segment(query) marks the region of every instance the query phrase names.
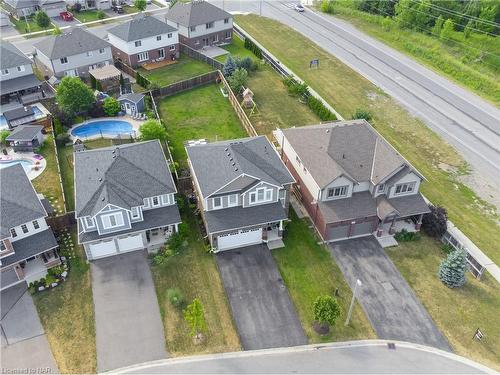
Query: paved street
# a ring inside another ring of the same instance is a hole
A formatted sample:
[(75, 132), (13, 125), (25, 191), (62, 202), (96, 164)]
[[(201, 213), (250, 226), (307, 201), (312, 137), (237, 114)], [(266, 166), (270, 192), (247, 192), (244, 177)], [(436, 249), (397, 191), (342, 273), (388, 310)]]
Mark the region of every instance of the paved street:
[(96, 326), (97, 366), (97, 370), (101, 372), (141, 362), (167, 358), (165, 346), (164, 332), (155, 290), (145, 251), (137, 251), (126, 254), (114, 256), (91, 262), (92, 281)]
[(1, 292), (1, 334), (2, 369), (18, 370), (21, 369), (50, 369), (50, 371), (45, 373), (57, 372), (57, 367), (31, 296), (27, 291), (25, 282), (11, 287)]
[(306, 344), (307, 340), (294, 307), (270, 251), (263, 245), (256, 245), (233, 250), (221, 252), (216, 255), (216, 260), (231, 307), (233, 317), (235, 321), (242, 345), (245, 350), (261, 349), (276, 347), (286, 347)]
[(137, 365), (120, 371), (120, 373), (139, 374), (158, 374), (162, 373), (177, 374), (187, 373), (192, 374), (318, 374), (332, 373), (345, 374), (466, 374), (493, 373), (492, 370), (459, 356), (433, 349), (405, 343), (395, 343), (395, 349), (389, 349), (386, 342), (379, 340), (310, 345), (300, 347), (253, 351), (218, 354), (213, 355), (171, 359), (150, 364)]
[(338, 242), (329, 245), (330, 251), (352, 289), (359, 278), (363, 284), (358, 290), (358, 299), (379, 338), (405, 341), (435, 347), (443, 350), (452, 351), (447, 342), (435, 325), (432, 319), (382, 248), (373, 237), (367, 237)]

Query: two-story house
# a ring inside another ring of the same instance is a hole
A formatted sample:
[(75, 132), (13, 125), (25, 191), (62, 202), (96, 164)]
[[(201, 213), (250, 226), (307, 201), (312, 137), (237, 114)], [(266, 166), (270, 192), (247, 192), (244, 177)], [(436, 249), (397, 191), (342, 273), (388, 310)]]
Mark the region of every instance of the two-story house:
[(112, 64), (113, 62), (111, 46), (108, 42), (100, 38), (81, 27), (75, 27), (64, 33), (50, 36), (34, 44), (35, 50), (35, 61), (37, 66), (43, 71), (46, 76), (53, 76), (60, 78), (67, 76), (84, 78), (88, 76), (89, 70)]
[(164, 245), (172, 233), (176, 232), (181, 221), (175, 198), (176, 190), (168, 164), (159, 141), (156, 140), (90, 150), (74, 152), (75, 194), (76, 209), (75, 213), (78, 224), (78, 242), (84, 246), (87, 258), (91, 260), (137, 250), (145, 249), (152, 251)]
[(111, 8), (113, 1), (111, 0), (66, 0), (66, 4), (70, 7), (70, 9), (77, 4), (80, 4), (81, 8), (81, 10), (95, 10), (93, 9), (102, 10), (106, 10)]
[(6, 41), (0, 41), (0, 64), (1, 68), (0, 77), (0, 85), (2, 112), (7, 110), (27, 104), (38, 100), (44, 96), (42, 88), (42, 82), (33, 74), (32, 61), (11, 43)]
[(218, 251), (278, 240), (282, 238), (283, 224), (287, 219), (289, 189), (294, 180), (274, 148), (265, 136), (204, 144), (187, 144), (186, 148), (194, 189), (198, 198), (198, 206), (202, 214), (210, 243), (214, 251)]
[(4, 0), (3, 4), (4, 6), (14, 18), (19, 19), (23, 17), (28, 17), (34, 15), (38, 11), (42, 11), (46, 13), (49, 17), (58, 17), (61, 12), (66, 10), (66, 4), (64, 0)]
[(429, 212), (428, 206), (419, 192), (419, 188), (424, 177), (364, 120), (352, 120), (298, 128), (278, 129), (273, 133), (281, 148), (282, 159), (297, 181), (294, 192), (304, 206), (324, 241), (333, 241), (375, 233), (379, 236), (394, 233), (398, 227), (407, 227), (414, 231), (419, 229), (423, 214)]
[(1, 290), (5, 289), (13, 285), (23, 282), (29, 283), (45, 277), (49, 268), (61, 264), (57, 250), (58, 244), (51, 229), (47, 224), (45, 219), (48, 215), (39, 197), (35, 191), (23, 168), (19, 163), (5, 168), (0, 169), (0, 213), (1, 217), (0, 224), (0, 250)]
[(180, 53), (179, 48), (179, 39), (177, 29), (154, 17), (140, 14), (131, 20), (116, 26), (108, 30), (108, 37), (109, 41), (112, 45), (113, 56), (115, 60), (119, 60), (135, 68), (145, 63), (166, 60), (174, 60), (178, 58)]
[(233, 21), (233, 16), (224, 10), (216, 6), (205, 1), (194, 1), (187, 3), (178, 0), (169, 10), (166, 16), (167, 23), (179, 30), (179, 37), (180, 43), (187, 45), (192, 48), (197, 49), (208, 46), (224, 44), (228, 44), (232, 42)]

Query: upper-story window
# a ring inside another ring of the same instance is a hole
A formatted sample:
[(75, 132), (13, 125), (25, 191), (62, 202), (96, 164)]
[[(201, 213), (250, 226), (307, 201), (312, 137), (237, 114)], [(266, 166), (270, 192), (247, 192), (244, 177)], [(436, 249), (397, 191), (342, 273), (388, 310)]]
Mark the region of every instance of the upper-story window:
[(32, 221), (32, 222), (34, 229), (38, 229), (40, 228), (39, 224), (37, 220), (36, 220)]
[(190, 29), (191, 33), (192, 32), (196, 31), (196, 26), (191, 26)]
[(224, 24), (228, 24), (229, 22), (229, 18), (225, 18), (224, 20)]
[(9, 70), (7, 69), (3, 69), (1, 72), (2, 75), (9, 75)]
[(106, 53), (105, 52), (105, 50), (106, 49), (103, 48), (99, 49), (99, 53), (102, 54)]
[(249, 198), (250, 196), (250, 203), (255, 203), (268, 202), (272, 200), (272, 189), (267, 189), (269, 188), (261, 187), (263, 188), (259, 188), (254, 192), (250, 193)]
[(156, 36), (156, 40), (159, 41), (161, 41), (162, 37), (161, 39), (161, 35), (157, 35), (159, 36)]
[(86, 228), (90, 228), (94, 226), (94, 220), (91, 216), (87, 216), (85, 219), (85, 225), (88, 227)]
[(115, 213), (104, 215), (102, 217), (102, 221), (104, 229), (107, 229), (122, 225), (124, 224), (122, 212), (117, 212), (119, 213)]
[(173, 51), (177, 48), (176, 47), (175, 45), (171, 45), (170, 47), (169, 45), (169, 50), (172, 51)]
[(380, 184), (379, 186), (378, 184), (377, 191), (379, 193), (380, 193), (384, 192), (385, 188), (385, 185), (384, 184)]
[(23, 232), (24, 233), (28, 233), (28, 231), (29, 231), (27, 226), (26, 224), (22, 224), (21, 227), (21, 228)]
[(229, 207), (233, 207), (238, 205), (238, 194), (232, 194), (228, 196), (228, 205)]
[(132, 219), (135, 219), (140, 218), (140, 212), (139, 207), (132, 207), (131, 211), (131, 215)]
[(140, 47), (142, 44), (140, 40), (139, 41), (135, 41), (135, 47)]
[(206, 23), (206, 29), (209, 29), (214, 27), (214, 22), (208, 22), (210, 23)]
[(17, 233), (15, 229), (13, 228), (11, 228), (10, 231), (10, 233), (13, 238), (17, 237)]
[(297, 162), (300, 166), (301, 162), (301, 161), (299, 157), (298, 156), (297, 154), (295, 158)]
[(6, 249), (6, 247), (3, 241), (0, 241), (0, 251), (5, 251)]
[(68, 63), (68, 58), (66, 57), (62, 57), (61, 59), (60, 57), (60, 62), (61, 64), (65, 64)]
[(86, 57), (90, 57), (93, 56), (93, 52), (91, 51), (87, 51), (86, 55), (88, 56)]
[(172, 33), (168, 33), (167, 36), (168, 38), (172, 38), (173, 33), (172, 35)]
[(23, 65), (17, 67), (18, 72), (24, 72), (25, 70), (25, 66)]
[(327, 197), (330, 198), (339, 197), (343, 197), (347, 195), (348, 190), (348, 186), (343, 186), (339, 187), (329, 188), (327, 192)]
[(395, 195), (399, 194), (403, 194), (413, 192), (415, 187), (415, 182), (408, 182), (410, 183), (397, 184), (395, 190)]
[(223, 204), (222, 203), (222, 198), (220, 197), (217, 197), (213, 198), (213, 207), (214, 209), (218, 208), (222, 208)]
[(155, 207), (160, 205), (160, 203), (161, 205), (160, 200), (158, 196), (156, 196), (152, 198), (152, 206)]

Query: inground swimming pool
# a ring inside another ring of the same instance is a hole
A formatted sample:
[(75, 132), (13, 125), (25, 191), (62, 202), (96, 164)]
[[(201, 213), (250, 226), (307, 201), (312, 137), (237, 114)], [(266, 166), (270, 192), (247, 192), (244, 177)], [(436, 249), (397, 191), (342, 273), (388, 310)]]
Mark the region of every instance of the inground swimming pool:
[(4, 161), (0, 161), (0, 169), (2, 169), (11, 166), (15, 164), (21, 164), (24, 169), (26, 173), (30, 172), (34, 164), (33, 161), (29, 160), (21, 159), (16, 159), (18, 160)]
[(108, 136), (129, 135), (134, 135), (134, 130), (132, 126), (128, 121), (120, 120), (98, 120), (94, 121), (83, 123), (72, 128), (71, 133), (72, 136), (82, 138), (92, 137), (98, 135)]

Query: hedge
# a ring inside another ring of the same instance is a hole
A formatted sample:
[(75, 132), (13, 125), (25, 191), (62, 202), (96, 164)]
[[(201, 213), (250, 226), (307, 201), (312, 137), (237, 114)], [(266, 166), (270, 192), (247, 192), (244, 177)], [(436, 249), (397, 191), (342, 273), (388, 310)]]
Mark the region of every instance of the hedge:
[(250, 40), (247, 38), (245, 38), (244, 45), (245, 48), (253, 52), (254, 55), (260, 59), (262, 59), (262, 52), (258, 46)]

